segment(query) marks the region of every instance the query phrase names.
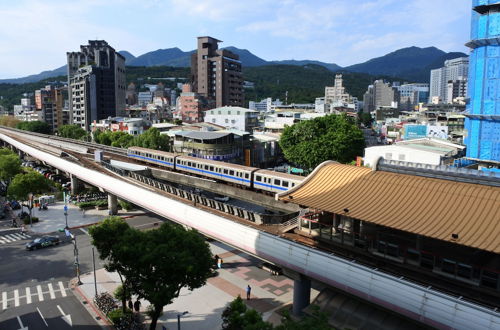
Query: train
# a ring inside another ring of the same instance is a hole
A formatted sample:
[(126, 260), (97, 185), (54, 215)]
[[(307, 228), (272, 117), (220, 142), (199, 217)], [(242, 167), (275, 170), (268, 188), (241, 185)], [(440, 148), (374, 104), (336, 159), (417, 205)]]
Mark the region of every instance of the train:
[(135, 159), (165, 167), (171, 170), (205, 177), (259, 191), (274, 193), (283, 192), (299, 184), (305, 179), (304, 177), (268, 170), (211, 160), (182, 155), (139, 147), (129, 147), (127, 150), (127, 157)]

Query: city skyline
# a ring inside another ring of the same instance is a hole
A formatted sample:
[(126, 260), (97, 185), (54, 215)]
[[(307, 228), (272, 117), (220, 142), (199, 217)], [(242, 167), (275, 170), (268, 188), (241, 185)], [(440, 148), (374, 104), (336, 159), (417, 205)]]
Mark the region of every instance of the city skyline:
[(8, 8), (0, 9), (5, 28), (0, 32), (2, 47), (0, 51), (0, 79), (20, 77), (54, 69), (65, 64), (65, 53), (92, 39), (105, 39), (117, 50), (127, 50), (136, 56), (158, 49), (178, 47), (184, 51), (196, 49), (195, 37), (209, 35), (224, 41), (222, 47), (233, 46), (245, 49), (266, 60), (305, 59), (322, 61), (347, 66), (380, 56), (401, 48), (412, 46), (425, 47), (434, 46), (445, 51), (468, 51), (464, 45), (469, 39), (469, 25), (464, 23), (470, 20), (470, 2), (460, 0), (418, 0), (402, 2), (393, 0), (363, 1), (322, 0), (308, 1), (285, 0), (281, 1), (258, 0), (253, 2), (235, 1), (219, 7), (214, 0), (198, 2), (173, 0), (165, 2), (153, 0), (134, 3), (123, 0), (112, 0), (105, 3), (94, 0), (78, 0), (70, 3), (58, 0), (41, 1), (25, 0), (10, 4)]

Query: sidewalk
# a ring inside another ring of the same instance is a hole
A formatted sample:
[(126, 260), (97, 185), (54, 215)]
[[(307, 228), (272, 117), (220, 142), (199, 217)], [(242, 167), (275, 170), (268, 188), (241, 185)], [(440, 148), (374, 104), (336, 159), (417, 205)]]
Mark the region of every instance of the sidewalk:
[[(164, 313), (159, 319), (157, 329), (162, 330), (162, 325), (170, 329), (177, 329), (177, 314), (187, 311), (188, 313), (181, 317), (181, 328), (187, 330), (210, 329), (220, 329), (222, 324), (221, 315), (227, 304), (233, 300), (240, 294), (242, 298), (246, 297), (246, 288), (248, 284), (252, 287), (252, 293), (251, 300), (245, 301), (249, 307), (255, 309), (263, 314), (264, 319), (274, 323), (279, 322), (280, 318), (275, 312), (279, 308), (292, 302), (293, 296), (293, 281), (283, 276), (273, 276), (269, 273), (257, 267), (257, 260), (241, 252), (232, 249), (218, 242), (210, 242), (213, 255), (217, 254), (224, 260), (222, 269), (218, 269), (218, 276), (209, 278), (206, 285), (193, 291), (182, 289), (178, 298), (174, 300), (172, 304), (164, 307)], [(106, 291), (112, 294), (117, 286), (121, 284), (119, 277), (116, 273), (110, 273), (103, 269), (96, 270), (97, 288), (98, 293)], [(77, 288), (84, 298), (91, 302), (95, 295), (94, 276), (92, 272), (81, 275), (82, 285)], [(141, 299), (141, 312), (145, 311), (149, 303)], [(311, 301), (317, 295), (318, 291), (312, 290)]]
[[(34, 226), (27, 225), (26, 229), (33, 233), (42, 234), (54, 232), (66, 226), (66, 218), (64, 214), (64, 202), (57, 202), (49, 205), (47, 210), (40, 210), (37, 208), (32, 208), (32, 217), (39, 217), (39, 222), (32, 225)], [(74, 205), (70, 203), (68, 205), (67, 223), (70, 228), (80, 227), (84, 227), (98, 222), (109, 216), (107, 209), (101, 210), (93, 209), (89, 209), (84, 212)], [(118, 215), (124, 217), (142, 214), (145, 212), (139, 210), (127, 212), (120, 210)], [(22, 211), (20, 209), (13, 212), (17, 215)], [(26, 213), (26, 208), (23, 209)]]

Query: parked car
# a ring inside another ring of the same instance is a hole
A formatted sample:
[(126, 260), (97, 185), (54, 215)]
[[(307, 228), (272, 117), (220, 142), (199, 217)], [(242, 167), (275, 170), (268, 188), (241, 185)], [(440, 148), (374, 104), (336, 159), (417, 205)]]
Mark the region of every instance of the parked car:
[(59, 238), (54, 236), (44, 236), (40, 238), (37, 238), (31, 242), (30, 242), (26, 244), (26, 249), (31, 251), (32, 250), (51, 246), (58, 245), (60, 242)]

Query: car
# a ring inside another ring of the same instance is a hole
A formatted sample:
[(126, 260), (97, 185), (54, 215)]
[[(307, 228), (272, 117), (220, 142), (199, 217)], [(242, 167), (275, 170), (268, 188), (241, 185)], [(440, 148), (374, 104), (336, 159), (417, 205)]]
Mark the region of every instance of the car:
[(59, 238), (54, 236), (42, 236), (44, 237), (37, 238), (34, 240), (26, 244), (26, 249), (31, 251), (32, 250), (51, 246), (58, 245), (60, 242)]

